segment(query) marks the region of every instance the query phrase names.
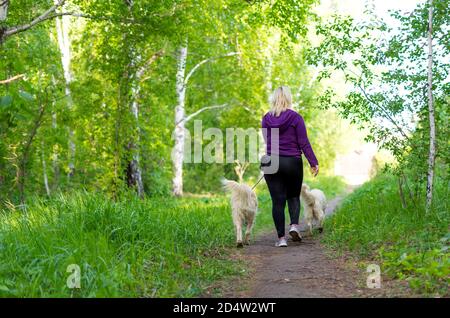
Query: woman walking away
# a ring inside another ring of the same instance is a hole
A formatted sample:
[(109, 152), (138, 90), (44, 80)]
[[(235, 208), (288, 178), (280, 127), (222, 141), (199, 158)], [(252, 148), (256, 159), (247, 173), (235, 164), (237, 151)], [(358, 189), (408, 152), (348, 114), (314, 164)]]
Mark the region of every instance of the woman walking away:
[[(293, 241), (301, 241), (301, 237), (298, 224), (300, 211), (300, 194), (303, 178), (303, 170), (301, 154), (303, 153), (307, 159), (310, 165), (312, 174), (316, 176), (319, 171), (318, 162), (308, 139), (307, 134), (306, 127), (302, 116), (292, 109), (292, 100), (290, 89), (285, 86), (281, 86), (274, 91), (271, 102), (271, 110), (263, 117), (262, 121), (263, 135), (265, 139), (267, 147), (266, 151), (268, 156), (273, 160), (274, 156), (278, 156), (279, 164), (278, 170), (272, 174), (266, 173), (264, 176), (269, 189), (272, 201), (272, 214), (278, 236), (278, 241), (275, 246), (282, 247), (287, 247), (287, 241), (285, 235), (285, 215), (284, 211), (287, 202), (290, 218), (290, 228), (289, 233)], [(276, 128), (278, 131), (278, 149), (271, 149), (271, 137)]]

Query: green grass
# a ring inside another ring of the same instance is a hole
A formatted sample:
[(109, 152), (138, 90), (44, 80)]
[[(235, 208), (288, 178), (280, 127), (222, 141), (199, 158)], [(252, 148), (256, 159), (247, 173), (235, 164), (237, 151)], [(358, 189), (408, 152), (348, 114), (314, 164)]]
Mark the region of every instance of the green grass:
[[(188, 197), (178, 199), (171, 197), (156, 197), (139, 200), (131, 195), (120, 202), (114, 202), (102, 195), (81, 192), (68, 195), (60, 195), (49, 200), (31, 198), (26, 212), (13, 208), (3, 208), (0, 213), (0, 297), (191, 297), (200, 295), (217, 281), (241, 274), (244, 264), (229, 257), (230, 251), (235, 245), (234, 229), (232, 224), (228, 197), (224, 195)], [(253, 235), (273, 228), (270, 197), (265, 186), (259, 186), (258, 190), (259, 210)], [(70, 289), (65, 285), (70, 273), (66, 268), (71, 264), (79, 265), (81, 272), (81, 289)], [(330, 191), (337, 191), (338, 186), (330, 179), (322, 178), (328, 182), (326, 188)]]
[(443, 180), (436, 180), (435, 185), (434, 209), (427, 215), (423, 208), (411, 206), (403, 209), (400, 202), (395, 177), (388, 175), (381, 175), (359, 188), (346, 199), (341, 207), (333, 217), (327, 220), (325, 225), (327, 229), (324, 241), (329, 247), (344, 251), (349, 251), (364, 259), (378, 262), (386, 275), (399, 279), (407, 280), (415, 292), (427, 295), (448, 295), (448, 291), (450, 272), (450, 261), (448, 248), (450, 243), (450, 236), (449, 232), (450, 216), (448, 204), (448, 184)]
[[(200, 295), (210, 284), (225, 277), (239, 274), (242, 265), (228, 258), (229, 248), (234, 246), (234, 234), (227, 197), (222, 196), (207, 198), (150, 198), (142, 201), (130, 198), (123, 202), (114, 203), (103, 196), (83, 193), (62, 196), (48, 201), (36, 200), (28, 208), (27, 213), (17, 210), (2, 210), (0, 216), (0, 296), (7, 297), (175, 297), (187, 297)], [(81, 270), (81, 290), (72, 290), (66, 287), (66, 281), (70, 274), (66, 272), (68, 264), (78, 264)], [(261, 213), (257, 221), (257, 229), (261, 230), (269, 219)], [(262, 196), (262, 200), (267, 202), (267, 197)]]

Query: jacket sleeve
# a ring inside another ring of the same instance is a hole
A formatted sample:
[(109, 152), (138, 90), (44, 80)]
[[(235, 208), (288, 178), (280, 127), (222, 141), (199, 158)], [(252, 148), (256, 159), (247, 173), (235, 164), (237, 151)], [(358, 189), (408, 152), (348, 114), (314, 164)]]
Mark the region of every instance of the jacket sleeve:
[(297, 141), (300, 149), (303, 153), (307, 159), (311, 167), (316, 167), (314, 166), (318, 165), (318, 161), (315, 155), (308, 138), (307, 133), (307, 132), (304, 120), (300, 115), (297, 123), (296, 128)]

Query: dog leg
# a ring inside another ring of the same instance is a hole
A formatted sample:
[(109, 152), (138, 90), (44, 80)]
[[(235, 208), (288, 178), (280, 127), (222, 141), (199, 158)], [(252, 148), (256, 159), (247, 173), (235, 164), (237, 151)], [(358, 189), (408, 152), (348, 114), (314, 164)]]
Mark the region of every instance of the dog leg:
[(236, 243), (237, 247), (243, 247), (242, 236), (242, 224), (243, 220), (241, 218), (240, 211), (236, 208), (233, 207), (232, 214), (232, 218), (236, 233)]
[(324, 212), (321, 206), (316, 204), (316, 205), (314, 208), (314, 217), (317, 221), (318, 225), (318, 231), (322, 234), (323, 228)]
[(250, 238), (251, 232), (254, 222), (254, 216), (251, 216), (247, 218), (247, 223), (245, 235), (244, 242), (244, 244), (249, 245), (250, 243)]
[(304, 209), (305, 218), (305, 222), (309, 230), (309, 235), (312, 236), (312, 224), (314, 217), (314, 212), (313, 207), (312, 207), (309, 205), (305, 205), (305, 211)]
[[(313, 219), (312, 215), (308, 215), (305, 220), (308, 227), (309, 235), (312, 236), (313, 234), (312, 230), (313, 226)], [(309, 214), (311, 214), (314, 212), (312, 211), (311, 210)]]
[(237, 247), (243, 247), (242, 232), (242, 220), (238, 219), (240, 220), (236, 220), (235, 224), (236, 234), (236, 243)]
[(319, 212), (320, 213), (319, 216), (319, 225), (318, 229), (321, 234), (323, 231), (324, 214), (324, 213), (321, 209)]

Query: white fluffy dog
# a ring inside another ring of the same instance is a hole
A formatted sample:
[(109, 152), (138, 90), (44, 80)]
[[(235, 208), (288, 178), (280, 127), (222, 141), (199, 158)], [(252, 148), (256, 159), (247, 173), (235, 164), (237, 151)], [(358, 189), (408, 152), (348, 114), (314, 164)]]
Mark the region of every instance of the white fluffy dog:
[(305, 218), (309, 231), (310, 235), (312, 235), (312, 229), (313, 221), (316, 221), (318, 224), (319, 233), (323, 231), (323, 223), (325, 215), (324, 211), (327, 203), (325, 195), (322, 191), (318, 189), (314, 189), (310, 190), (309, 186), (303, 183), (301, 193), (301, 198), (303, 202), (305, 214)]
[[(244, 244), (248, 245), (252, 228), (254, 223), (258, 204), (256, 195), (248, 185), (230, 180), (224, 179), (221, 181), (226, 191), (231, 192), (231, 197), (232, 217), (236, 232), (236, 241), (237, 247), (243, 247)], [(246, 225), (245, 236), (246, 237), (242, 238), (242, 232), (245, 221)]]

